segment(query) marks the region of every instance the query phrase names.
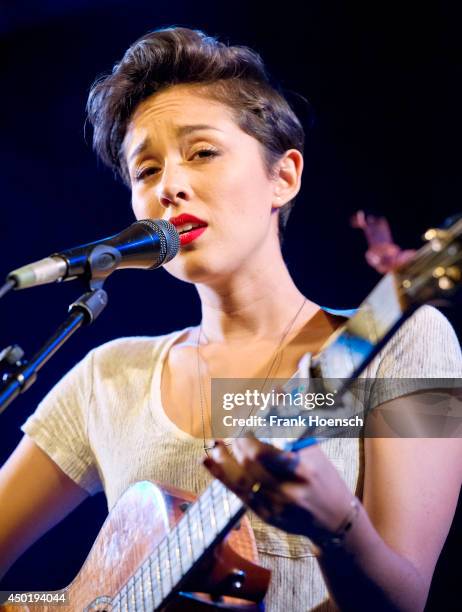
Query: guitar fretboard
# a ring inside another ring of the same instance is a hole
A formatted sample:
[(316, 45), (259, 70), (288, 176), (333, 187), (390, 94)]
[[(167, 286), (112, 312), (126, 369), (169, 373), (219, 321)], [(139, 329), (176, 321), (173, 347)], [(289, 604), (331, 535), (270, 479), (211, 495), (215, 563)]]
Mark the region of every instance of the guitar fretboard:
[(402, 319), (409, 306), (404, 299), (394, 275), (388, 273), (378, 284), (368, 297), (361, 304), (354, 315), (335, 333), (329, 339), (318, 355), (312, 361), (312, 374), (316, 377), (326, 379), (339, 379), (339, 386), (343, 380), (355, 378), (367, 364), (380, 346), (385, 337), (397, 326)]
[(244, 512), (243, 502), (217, 480), (214, 480), (195, 503), (191, 504), (183, 516), (176, 525), (160, 543), (155, 550), (137, 570), (113, 599), (112, 604), (114, 611), (127, 612), (151, 611), (162, 607), (169, 596), (187, 575), (196, 563), (210, 549), (217, 539), (221, 539)]

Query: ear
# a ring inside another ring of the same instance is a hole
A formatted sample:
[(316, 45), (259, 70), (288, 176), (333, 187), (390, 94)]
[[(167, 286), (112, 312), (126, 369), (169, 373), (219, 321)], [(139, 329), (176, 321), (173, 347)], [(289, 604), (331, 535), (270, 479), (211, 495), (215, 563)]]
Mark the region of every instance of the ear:
[(273, 209), (279, 209), (296, 196), (300, 189), (301, 181), (301, 177), (303, 169), (303, 156), (297, 149), (289, 149), (284, 154), (276, 164), (274, 171), (274, 195), (272, 205)]

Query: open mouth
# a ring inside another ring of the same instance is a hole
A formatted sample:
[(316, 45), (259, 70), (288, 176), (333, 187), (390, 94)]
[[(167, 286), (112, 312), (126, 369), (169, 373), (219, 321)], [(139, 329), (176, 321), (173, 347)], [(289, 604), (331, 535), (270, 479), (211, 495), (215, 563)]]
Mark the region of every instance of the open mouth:
[(180, 237), (180, 245), (182, 246), (191, 242), (200, 236), (207, 228), (207, 226), (197, 226), (194, 228), (180, 232), (179, 231)]
[(203, 224), (199, 224), (187, 223), (176, 227), (177, 230), (180, 236), (186, 233), (191, 231), (206, 226)]
[(182, 246), (191, 242), (199, 237), (207, 229), (207, 223), (198, 218), (188, 214), (182, 214), (178, 216), (171, 218), (170, 221), (176, 228), (180, 237), (180, 245)]

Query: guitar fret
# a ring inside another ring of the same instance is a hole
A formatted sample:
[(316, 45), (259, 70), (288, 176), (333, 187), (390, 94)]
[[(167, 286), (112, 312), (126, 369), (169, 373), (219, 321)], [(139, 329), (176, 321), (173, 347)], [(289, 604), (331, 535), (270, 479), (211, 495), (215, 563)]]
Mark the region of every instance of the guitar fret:
[(191, 532), (190, 516), (188, 510), (185, 515), (186, 525), (186, 530), (188, 541), (190, 542), (190, 546), (191, 556), (192, 561), (195, 561), (197, 557), (196, 558), (195, 551), (195, 545), (192, 530)]
[(121, 612), (128, 612), (127, 596), (126, 587), (125, 585), (121, 590), (121, 601), (120, 606)]
[(150, 573), (146, 561), (142, 566), (142, 570), (141, 574), (142, 578), (142, 584), (143, 596), (144, 608), (147, 610), (152, 610), (154, 607), (151, 585)]
[(227, 498), (230, 509), (230, 512), (231, 516), (236, 514), (243, 506), (244, 505), (240, 498), (236, 496), (233, 492), (226, 488), (224, 490)]
[(216, 518), (215, 516), (211, 498), (211, 490), (207, 488), (203, 495), (199, 499), (199, 510), (205, 527), (204, 532), (206, 546), (210, 545), (215, 538), (217, 534)]
[(119, 592), (112, 598), (111, 603), (111, 608), (112, 612), (118, 612), (116, 611), (120, 610), (120, 592)]
[(215, 482), (217, 481), (213, 481), (210, 487), (211, 495), (211, 502), (213, 510), (214, 515), (216, 520), (217, 532), (220, 532), (222, 528), (221, 525), (220, 514), (219, 516), (218, 509), (216, 499), (217, 496), (215, 490)]
[(222, 497), (223, 505), (225, 512), (226, 515), (231, 516), (231, 513), (229, 501), (227, 494), (227, 489), (225, 488), (226, 489), (222, 489)]
[(212, 499), (216, 512), (217, 520), (219, 531), (223, 530), (227, 523), (230, 517), (229, 507), (224, 504), (224, 486), (216, 480), (212, 482)]
[(160, 548), (161, 544), (159, 544), (155, 551), (155, 564), (158, 586), (159, 584), (159, 590), (161, 594), (162, 599), (164, 599), (168, 593), (165, 586), (164, 580), (165, 574), (161, 563), (160, 554)]
[(159, 545), (158, 549), (158, 553), (161, 571), (162, 579), (162, 583), (163, 597), (165, 598), (170, 592), (173, 586), (172, 582), (171, 565), (169, 557), (167, 541), (163, 540)]
[(143, 600), (142, 587), (142, 579), (139, 570), (134, 574), (134, 586), (135, 608), (136, 612), (140, 610), (144, 610)]
[(168, 534), (167, 541), (169, 550), (169, 554), (172, 579), (172, 584), (176, 584), (179, 582), (183, 575), (181, 567), (180, 553), (180, 549), (178, 543), (179, 542), (178, 537), (177, 528), (174, 528), (174, 530)]
[(196, 561), (204, 551), (203, 535), (202, 528), (200, 522), (200, 518), (198, 514), (198, 508), (196, 504), (193, 504), (189, 509), (187, 513), (188, 523), (189, 528), (191, 535), (191, 540), (194, 559)]
[(165, 596), (163, 581), (163, 573), (161, 567), (159, 553), (159, 547), (158, 545), (152, 556), (153, 560), (153, 564), (156, 580), (161, 598), (162, 601)]
[(193, 562), (193, 558), (192, 549), (189, 531), (187, 525), (187, 518), (186, 516), (181, 519), (178, 525), (178, 532), (181, 554), (181, 561), (183, 573), (184, 575), (189, 570)]
[(148, 560), (149, 566), (149, 570), (151, 582), (151, 588), (155, 607), (159, 606), (162, 600), (162, 595), (159, 582), (159, 568), (154, 566), (153, 562), (153, 558), (151, 555)]
[(134, 581), (132, 578), (128, 581), (127, 586), (127, 599), (128, 609), (132, 611), (136, 610), (135, 604), (134, 593)]

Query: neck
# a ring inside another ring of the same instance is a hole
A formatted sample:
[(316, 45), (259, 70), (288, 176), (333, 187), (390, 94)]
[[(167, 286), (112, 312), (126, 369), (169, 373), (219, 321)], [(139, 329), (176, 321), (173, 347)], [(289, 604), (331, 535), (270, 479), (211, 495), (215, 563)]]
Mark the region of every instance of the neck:
[[(271, 266), (264, 262), (261, 266), (255, 260), (244, 269), (227, 279), (225, 283), (210, 285), (200, 284), (196, 286), (201, 300), (202, 312), (202, 328), (207, 339), (211, 342), (228, 342), (250, 340), (270, 339), (278, 337), (300, 309), (305, 298), (294, 283), (279, 251), (271, 260)], [(316, 312), (319, 308), (307, 299), (294, 326), (294, 331)]]

